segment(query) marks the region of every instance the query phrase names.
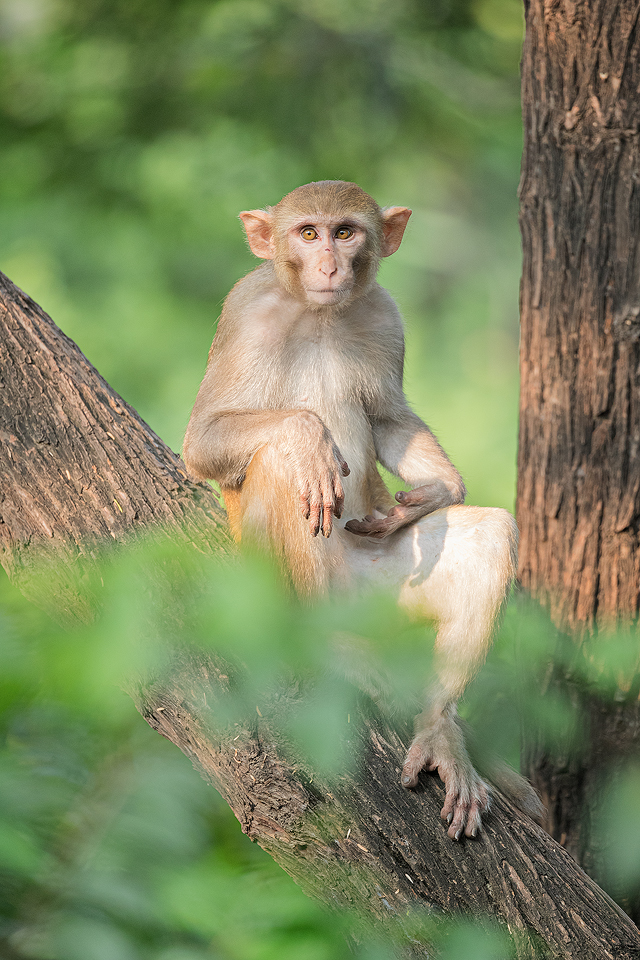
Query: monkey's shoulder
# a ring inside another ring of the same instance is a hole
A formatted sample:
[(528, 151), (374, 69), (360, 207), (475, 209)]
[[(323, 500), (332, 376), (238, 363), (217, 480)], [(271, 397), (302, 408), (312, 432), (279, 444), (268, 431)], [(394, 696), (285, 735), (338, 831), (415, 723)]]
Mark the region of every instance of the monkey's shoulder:
[(262, 342), (280, 334), (302, 311), (301, 305), (297, 303), (284, 291), (278, 282), (272, 265), (270, 261), (259, 266), (236, 283), (225, 300), (218, 324), (216, 339), (219, 345), (228, 338), (241, 336), (247, 347), (253, 339), (258, 339)]
[(271, 306), (275, 307), (282, 298), (280, 288), (276, 278), (272, 262), (268, 261), (261, 264), (236, 282), (225, 299), (222, 312), (221, 319), (226, 320), (240, 319), (249, 315), (256, 310)]

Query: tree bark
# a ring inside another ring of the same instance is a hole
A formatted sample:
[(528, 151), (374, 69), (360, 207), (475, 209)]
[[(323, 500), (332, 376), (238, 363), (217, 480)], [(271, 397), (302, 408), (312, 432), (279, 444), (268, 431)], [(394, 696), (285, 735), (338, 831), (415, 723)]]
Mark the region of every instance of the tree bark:
[[(0, 273), (0, 384), (3, 393), (0, 408), (0, 448), (2, 456), (2, 484), (0, 488), (0, 557), (6, 572), (22, 591), (60, 616), (64, 607), (69, 616), (91, 615), (79, 586), (83, 571), (105, 542), (122, 542), (153, 526), (164, 536), (186, 538), (205, 551), (232, 546), (224, 511), (210, 486), (190, 479), (182, 462), (102, 378), (77, 347), (30, 298)], [(49, 561), (54, 577), (49, 586), (31, 573)]]
[[(522, 61), (522, 94), (525, 144), (520, 191), (523, 268), (521, 291), (521, 386), (517, 518), (521, 533), (519, 576), (524, 589), (548, 608), (557, 627), (579, 640), (588, 632), (631, 622), (638, 614), (640, 595), (640, 153), (638, 138), (640, 126), (640, 4), (635, 0), (583, 0), (579, 3), (529, 0), (526, 6), (526, 35)], [(600, 869), (588, 824), (602, 785), (602, 770), (640, 750), (640, 715), (633, 677), (627, 677), (613, 702), (605, 703), (570, 682), (589, 732), (589, 745), (579, 758), (553, 757), (534, 734), (527, 747), (527, 770), (549, 810), (548, 829), (596, 876)]]
[[(180, 652), (169, 674), (137, 684), (132, 694), (149, 724), (180, 747), (203, 775), (220, 790), (250, 837), (259, 842), (306, 891), (333, 907), (356, 906), (364, 922), (378, 924), (414, 956), (432, 956), (424, 934), (415, 929), (411, 908), (423, 908), (418, 916), (432, 919), (465, 911), (494, 919), (513, 935), (516, 957), (640, 958), (640, 933), (622, 912), (551, 838), (499, 796), (478, 841), (451, 843), (439, 816), (444, 790), (436, 775), (423, 775), (419, 789), (407, 793), (398, 783), (407, 736), (363, 698), (362, 713), (343, 726), (350, 753), (360, 752), (360, 764), (329, 780), (310, 769), (282, 732), (282, 719), (307, 692), (289, 683), (242, 724), (225, 725), (215, 708), (227, 694), (232, 671), (225, 663)], [(0, 524), (4, 569), (25, 588), (29, 586), (28, 572), (43, 549), (61, 568), (89, 557), (105, 541), (124, 539), (161, 521), (164, 535), (193, 538), (198, 549), (224, 550), (227, 544), (220, 508), (208, 486), (190, 482), (180, 461), (114, 392), (39, 307), (0, 274), (0, 335), (3, 345), (0, 372), (4, 390), (1, 425)], [(57, 598), (63, 616), (77, 605), (78, 581), (73, 577), (76, 594)], [(46, 600), (52, 608), (57, 599), (52, 593)]]

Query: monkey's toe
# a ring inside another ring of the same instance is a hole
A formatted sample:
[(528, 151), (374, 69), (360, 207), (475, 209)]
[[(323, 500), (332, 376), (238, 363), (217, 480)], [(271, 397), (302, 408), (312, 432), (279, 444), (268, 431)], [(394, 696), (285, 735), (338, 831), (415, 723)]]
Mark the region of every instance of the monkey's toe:
[(453, 776), (454, 784), (445, 782), (447, 792), (444, 805), (441, 812), (441, 818), (449, 824), (447, 832), (449, 837), (454, 840), (459, 840), (463, 834), (470, 838), (475, 838), (481, 830), (482, 826), (481, 815), (490, 808), (490, 795), (488, 785), (475, 774), (472, 778)]
[(414, 788), (418, 782), (418, 776), (421, 770), (427, 768), (430, 764), (431, 758), (419, 744), (413, 744), (408, 751), (403, 767), (401, 775), (401, 782), (402, 786), (408, 789)]
[(463, 834), (469, 838), (475, 838), (481, 830), (482, 826), (481, 816), (482, 804), (477, 800), (463, 800), (447, 797), (441, 816), (449, 825), (447, 832), (450, 839), (458, 841)]

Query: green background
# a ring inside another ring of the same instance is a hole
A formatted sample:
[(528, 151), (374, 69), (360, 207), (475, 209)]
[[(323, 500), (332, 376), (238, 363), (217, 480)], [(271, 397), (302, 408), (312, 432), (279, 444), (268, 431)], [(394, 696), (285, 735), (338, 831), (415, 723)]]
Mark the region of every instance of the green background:
[[(402, 247), (381, 269), (381, 280), (397, 300), (407, 324), (407, 393), (414, 408), (431, 426), (468, 482), (469, 502), (513, 507), (515, 487), (519, 245), (516, 196), (521, 146), (518, 67), (523, 26), (520, 0), (0, 0), (0, 269), (42, 305), (111, 383), (173, 449), (179, 450), (223, 299), (235, 281), (254, 266), (237, 218), (238, 211), (272, 204), (300, 183), (329, 177), (356, 181), (383, 205), (402, 204), (414, 210)], [(93, 626), (62, 629), (22, 598), (3, 576), (0, 589), (0, 947), (2, 957), (50, 960), (321, 960), (351, 956), (336, 920), (327, 918), (241, 831), (229, 811), (178, 751), (147, 728), (119, 687), (149, 621), (165, 609), (137, 576), (145, 563), (126, 555), (104, 573), (109, 597)], [(292, 615), (263, 570), (251, 568), (196, 607), (194, 633), (205, 643), (227, 643), (221, 623), (232, 624), (233, 649), (268, 680), (284, 657), (326, 679), (331, 647)], [(467, 711), (498, 750), (517, 763), (518, 735), (513, 655), (522, 622), (511, 610), (491, 661), (470, 694)], [(639, 886), (638, 774), (632, 770), (611, 801), (617, 814), (601, 827), (613, 850), (610, 889), (624, 892)], [(387, 613), (368, 623), (399, 689), (410, 700), (429, 669), (423, 641), (390, 626)], [(481, 960), (511, 955), (499, 936), (462, 925), (436, 933), (446, 957)], [(324, 714), (300, 718), (300, 737), (310, 751), (321, 749), (313, 734), (345, 703), (327, 687)], [(549, 737), (564, 746), (576, 732), (566, 703), (544, 707)], [(547, 657), (548, 624), (535, 618), (525, 623), (530, 672)], [(391, 955), (372, 938), (359, 951), (372, 960)], [(540, 699), (522, 696), (533, 717)]]
[(397, 299), (408, 328), (407, 393), (416, 410), (432, 427), (468, 482), (470, 502), (513, 507), (515, 485), (518, 282), (520, 260), (516, 194), (521, 144), (518, 72), (522, 17), (519, 0), (270, 0), (181, 0), (76, 0), (4, 0), (0, 6), (0, 268), (37, 300), (107, 378), (173, 449), (179, 450), (222, 302), (233, 283), (256, 264), (243, 239), (238, 211), (273, 204), (298, 184), (319, 179), (354, 179), (383, 205), (403, 204), (414, 210), (401, 250), (382, 265), (381, 280)]

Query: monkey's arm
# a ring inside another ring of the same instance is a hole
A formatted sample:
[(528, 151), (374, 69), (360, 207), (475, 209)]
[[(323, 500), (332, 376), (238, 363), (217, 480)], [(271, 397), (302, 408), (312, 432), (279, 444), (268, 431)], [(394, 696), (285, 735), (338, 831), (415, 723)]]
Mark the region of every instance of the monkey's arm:
[(291, 471), (300, 496), (302, 515), (309, 520), (311, 532), (314, 536), (321, 530), (326, 538), (332, 533), (332, 516), (341, 517), (345, 495), (340, 477), (349, 475), (349, 468), (327, 428), (317, 415), (306, 410), (219, 410), (209, 403), (206, 376), (186, 431), (183, 455), (188, 468), (199, 477), (215, 479), (224, 487), (237, 487), (241, 485), (249, 463), (258, 450), (268, 444), (275, 446), (281, 455), (283, 463)]
[(378, 539), (382, 539), (399, 529), (440, 508), (464, 502), (466, 489), (459, 473), (425, 423), (405, 405), (394, 418), (373, 420), (372, 426), (377, 457), (384, 467), (413, 486), (413, 490), (397, 492), (396, 497), (399, 505), (393, 508), (386, 517), (379, 519), (368, 517), (361, 521), (351, 519), (345, 527), (353, 533)]

